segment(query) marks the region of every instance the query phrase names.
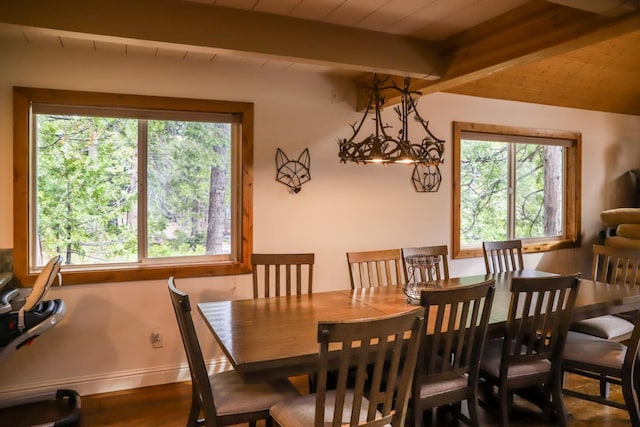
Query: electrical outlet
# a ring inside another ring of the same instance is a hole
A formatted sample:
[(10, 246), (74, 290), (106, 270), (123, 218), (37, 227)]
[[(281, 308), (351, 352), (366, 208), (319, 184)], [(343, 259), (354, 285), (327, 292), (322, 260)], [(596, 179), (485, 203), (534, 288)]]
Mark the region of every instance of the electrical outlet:
[(163, 346), (163, 337), (161, 332), (160, 329), (154, 329), (151, 334), (151, 339), (152, 347), (155, 348), (162, 348)]
[(331, 103), (342, 102), (346, 99), (345, 98), (343, 94), (335, 90), (334, 89), (331, 93)]

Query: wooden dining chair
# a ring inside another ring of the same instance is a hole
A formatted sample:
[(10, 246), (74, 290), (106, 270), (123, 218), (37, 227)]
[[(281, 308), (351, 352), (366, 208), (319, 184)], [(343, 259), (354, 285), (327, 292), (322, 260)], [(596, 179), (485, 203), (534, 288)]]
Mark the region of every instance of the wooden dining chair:
[[(318, 323), (319, 362), (318, 367), (318, 387), (315, 393), (274, 405), (269, 412), (274, 420), (280, 427), (323, 426), (383, 426), (404, 427), (420, 341), (424, 334), (424, 308), (416, 307), (411, 311), (374, 318), (340, 321), (322, 321)], [(338, 368), (338, 380), (335, 390), (327, 390), (327, 373)], [(355, 374), (354, 387), (348, 387), (351, 374)]]
[[(478, 284), (434, 291), (430, 290), (422, 290), (420, 302), (425, 309), (425, 335), (420, 346), (410, 401), (410, 417), (415, 427), (421, 427), (425, 415), (431, 414), (431, 409), (441, 406), (455, 404), (455, 415), (471, 426), (479, 426), (478, 409), (478, 380), (480, 359), (486, 336), (495, 290), (495, 280), (489, 280)], [(460, 402), (467, 400), (469, 417), (464, 416), (460, 410)]]
[(486, 270), (486, 274), (491, 274), (511, 271), (515, 271), (524, 269), (524, 262), (522, 252), (522, 240), (508, 240), (506, 241), (491, 241), (483, 242), (483, 252)]
[[(594, 244), (592, 248), (593, 255), (592, 270), (592, 280), (612, 285), (636, 286), (640, 278), (638, 272), (640, 265), (640, 250)], [(620, 342), (628, 340), (634, 329), (633, 320), (635, 313), (628, 315), (604, 315), (575, 322), (570, 325), (570, 330)]]
[[(639, 278), (638, 271), (640, 264), (640, 250), (594, 244), (592, 248), (593, 255), (592, 268), (592, 280), (605, 284), (627, 286), (637, 286)], [(630, 339), (635, 328), (634, 321), (637, 311), (632, 313), (607, 314), (571, 323), (570, 330), (572, 331), (618, 342), (624, 342)], [(579, 334), (568, 334), (566, 347), (583, 346), (586, 338)], [(609, 396), (611, 382), (604, 377), (600, 380), (600, 398), (606, 400)]]
[(386, 250), (381, 250), (357, 252), (348, 252), (347, 256), (350, 278), (351, 288), (353, 289), (392, 285), (400, 285), (404, 282), (401, 249), (390, 249)]
[(287, 295), (311, 294), (313, 290), (313, 269), (315, 258), (314, 253), (293, 253), (291, 254), (251, 254), (251, 260), (253, 271), (253, 297), (256, 298)]
[[(589, 393), (590, 387), (583, 385), (578, 388), (570, 389), (564, 386), (563, 391), (564, 395), (578, 398), (625, 410), (629, 413), (631, 425), (635, 427), (640, 427), (640, 409), (637, 392), (639, 385), (637, 368), (640, 340), (640, 315), (636, 315), (634, 322), (634, 329), (630, 339), (626, 344), (585, 334), (570, 331), (563, 355), (563, 368), (565, 372), (599, 381), (600, 385), (600, 394)], [(602, 393), (602, 381), (621, 386), (624, 401), (613, 400)]]
[(497, 387), (501, 422), (502, 427), (509, 426), (509, 413), (513, 400), (514, 390), (535, 386), (543, 388), (539, 403), (548, 419), (554, 412), (560, 426), (567, 426), (566, 413), (562, 398), (562, 352), (564, 348), (571, 315), (575, 304), (580, 278), (577, 274), (569, 276), (554, 276), (539, 278), (513, 278), (511, 285), (511, 298), (507, 321), (503, 332), (504, 338), (488, 341), (485, 346), (480, 366), (480, 377), (484, 379), (487, 385)]
[(266, 420), (267, 426), (273, 425), (269, 415), (269, 408), (278, 402), (292, 399), (299, 395), (291, 383), (285, 379), (266, 383), (246, 384), (235, 371), (225, 371), (209, 376), (203, 357), (191, 314), (191, 308), (188, 295), (176, 288), (173, 276), (168, 281), (168, 287), (191, 373), (192, 389), (192, 403), (186, 426), (224, 426), (242, 423), (248, 423), (254, 427), (257, 420)]
[(401, 249), (406, 282), (430, 282), (443, 279), (449, 279), (448, 256), (448, 249), (446, 245), (438, 245), (440, 246), (409, 247)]

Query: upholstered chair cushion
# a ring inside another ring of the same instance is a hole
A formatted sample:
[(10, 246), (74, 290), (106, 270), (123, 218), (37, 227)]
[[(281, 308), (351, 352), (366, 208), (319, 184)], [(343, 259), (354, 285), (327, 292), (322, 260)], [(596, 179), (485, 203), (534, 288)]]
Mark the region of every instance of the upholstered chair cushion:
[(219, 416), (237, 413), (252, 412), (262, 408), (267, 410), (275, 404), (281, 401), (287, 401), (299, 396), (294, 386), (286, 379), (269, 382), (250, 384), (245, 383), (240, 376), (234, 370), (218, 373), (213, 375), (210, 381), (211, 384), (217, 412)]
[(640, 249), (640, 239), (631, 238), (619, 236), (611, 236), (607, 238), (605, 243), (608, 246), (635, 249)]
[(640, 224), (619, 224), (616, 229), (616, 236), (618, 236), (633, 239), (640, 239)]
[(452, 392), (452, 391), (464, 389), (468, 387), (469, 379), (467, 374), (465, 374), (447, 381), (439, 381), (434, 383), (422, 382), (420, 387), (420, 391), (421, 397), (432, 396)]
[[(316, 394), (311, 394), (298, 397), (292, 400), (277, 404), (272, 407), (270, 411), (270, 415), (278, 425), (287, 426), (314, 426), (316, 399)], [(326, 426), (330, 426), (334, 411), (335, 391), (327, 391), (326, 397), (325, 414)], [(368, 402), (365, 398), (360, 413), (360, 420), (366, 422), (368, 407)], [(353, 402), (353, 394), (348, 390), (346, 395), (344, 404), (345, 408), (351, 407)], [(351, 414), (345, 411), (342, 421), (343, 425), (348, 426)], [(365, 401), (367, 405), (364, 405)]]
[(600, 217), (603, 223), (611, 227), (615, 227), (621, 224), (636, 224), (640, 223), (640, 208), (615, 208), (607, 210), (601, 212)]
[[(500, 367), (502, 356), (503, 339), (489, 340), (485, 345), (484, 352), (482, 358), (481, 369), (496, 377), (500, 377)], [(515, 378), (522, 375), (528, 375), (543, 372), (551, 371), (551, 362), (546, 359), (542, 360), (524, 363), (510, 364), (508, 372), (509, 378)]]
[(596, 364), (617, 369), (621, 369), (626, 355), (627, 347), (621, 343), (600, 338), (589, 335), (570, 331), (568, 335), (563, 354), (563, 359), (575, 362), (582, 362), (586, 364)]
[(572, 323), (570, 327), (570, 330), (599, 337), (605, 339), (612, 339), (622, 337), (630, 337), (631, 334), (634, 328), (634, 324), (626, 319), (613, 315), (604, 315), (593, 318), (587, 319)]

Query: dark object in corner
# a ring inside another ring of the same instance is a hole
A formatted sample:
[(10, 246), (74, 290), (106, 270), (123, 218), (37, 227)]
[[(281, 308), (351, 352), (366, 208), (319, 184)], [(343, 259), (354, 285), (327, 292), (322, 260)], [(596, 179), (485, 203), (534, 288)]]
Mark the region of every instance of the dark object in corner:
[(598, 240), (596, 243), (600, 244), (604, 244), (605, 240), (609, 237), (615, 236), (616, 234), (616, 227), (606, 227), (606, 228), (600, 231), (598, 235)]
[[(26, 298), (22, 299), (18, 290), (14, 288), (4, 289), (0, 293), (0, 363), (25, 345), (27, 345), (62, 319), (66, 312), (66, 306), (62, 299), (44, 300), (47, 291), (56, 279), (61, 283), (60, 267), (62, 262), (62, 257), (56, 254), (43, 268)], [(80, 410), (81, 406), (79, 394), (72, 390), (60, 389), (39, 394), (9, 399), (0, 402), (0, 419), (4, 425), (21, 426), (33, 425), (67, 427), (79, 425), (81, 418)]]
[(632, 207), (640, 207), (640, 168), (636, 169), (628, 170), (627, 175), (629, 176), (630, 184), (632, 189), (631, 193), (631, 197)]
[[(59, 389), (34, 396), (30, 396), (10, 401), (11, 406), (7, 408), (0, 410), (0, 416), (4, 425), (9, 425), (15, 427), (48, 426), (55, 427), (71, 427), (80, 425), (81, 419), (81, 400), (80, 396), (76, 391), (67, 389)], [(51, 419), (56, 419), (52, 423)]]

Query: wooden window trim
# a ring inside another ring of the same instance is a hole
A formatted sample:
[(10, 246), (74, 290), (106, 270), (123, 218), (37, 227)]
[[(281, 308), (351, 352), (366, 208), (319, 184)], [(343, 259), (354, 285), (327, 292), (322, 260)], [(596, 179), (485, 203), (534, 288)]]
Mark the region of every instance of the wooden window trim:
[(216, 262), (195, 262), (183, 261), (167, 264), (114, 266), (103, 269), (66, 271), (63, 265), (64, 284), (76, 284), (166, 279), (171, 276), (180, 277), (199, 277), (250, 273), (250, 255), (252, 251), (253, 217), (253, 138), (254, 108), (253, 103), (106, 93), (85, 92), (19, 87), (14, 87), (14, 203), (13, 207), (14, 221), (14, 273), (20, 285), (31, 286), (35, 280), (39, 271), (30, 271), (29, 262), (29, 194), (30, 190), (29, 171), (30, 156), (29, 129), (30, 107), (32, 103), (48, 103), (64, 105), (106, 106), (113, 107), (199, 112), (235, 113), (241, 116), (242, 136), (241, 195), (240, 252), (236, 261)]
[(529, 253), (542, 252), (558, 249), (576, 247), (580, 247), (581, 225), (581, 156), (582, 140), (581, 133), (577, 132), (518, 127), (464, 122), (453, 122), (453, 171), (452, 224), (452, 255), (453, 259), (476, 257), (482, 257), (482, 246), (461, 249), (460, 238), (461, 213), (460, 193), (461, 171), (460, 164), (460, 149), (461, 133), (471, 132), (562, 139), (572, 141), (565, 158), (566, 181), (565, 208), (564, 236), (560, 238), (541, 239), (534, 242), (523, 241), (523, 252)]

